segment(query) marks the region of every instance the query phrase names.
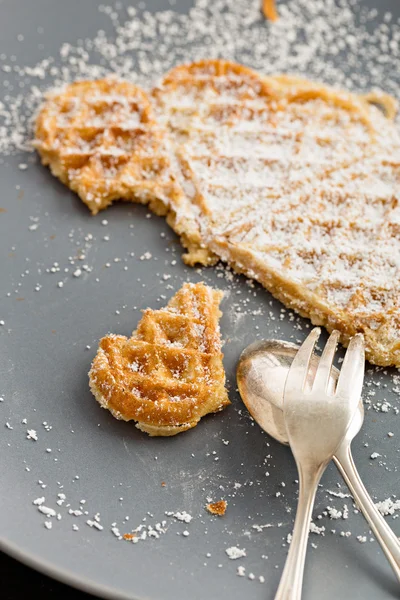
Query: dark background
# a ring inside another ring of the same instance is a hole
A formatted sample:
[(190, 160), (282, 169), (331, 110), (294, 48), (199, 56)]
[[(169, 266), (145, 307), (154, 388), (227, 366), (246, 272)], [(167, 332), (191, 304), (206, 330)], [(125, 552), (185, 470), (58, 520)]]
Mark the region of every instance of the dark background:
[(0, 553), (0, 576), (2, 583), (2, 600), (16, 600), (22, 598), (35, 597), (39, 597), (43, 600), (53, 600), (56, 598), (64, 599), (73, 597), (76, 600), (88, 600), (94, 596), (87, 594), (75, 589), (73, 591), (70, 587), (49, 578), (25, 566), (3, 553)]

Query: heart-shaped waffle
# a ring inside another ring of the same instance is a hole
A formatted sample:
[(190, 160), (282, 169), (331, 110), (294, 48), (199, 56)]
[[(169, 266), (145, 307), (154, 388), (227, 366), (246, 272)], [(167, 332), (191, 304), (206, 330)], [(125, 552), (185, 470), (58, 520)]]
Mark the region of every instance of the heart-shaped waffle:
[[(355, 332), (364, 332), (368, 359), (379, 365), (400, 364), (400, 140), (398, 128), (369, 102), (376, 97), (361, 97), (300, 79), (287, 77), (263, 77), (253, 71), (225, 61), (204, 61), (178, 67), (168, 74), (154, 93), (165, 126), (168, 130), (172, 148), (180, 163), (180, 183), (190, 201), (191, 213), (184, 217), (196, 223), (202, 246), (248, 276), (257, 280), (286, 305), (328, 329), (340, 329), (345, 344)], [(392, 112), (393, 105), (382, 98)]]
[(219, 319), (220, 315), (219, 304), (223, 294), (201, 283), (195, 284), (186, 283), (175, 295), (164, 309), (156, 310), (147, 309), (131, 338), (111, 334), (101, 339), (98, 352), (93, 362), (89, 375), (91, 390), (102, 407), (108, 408), (117, 419), (137, 421), (136, 427), (153, 436), (171, 436), (196, 426), (201, 417), (209, 413), (218, 411), (229, 404), (225, 383), (225, 376), (222, 359)]
[[(165, 157), (167, 185), (160, 190), (156, 172), (152, 181), (153, 209), (164, 213), (188, 250), (185, 262), (211, 264), (221, 258), (237, 270), (260, 282), (286, 305), (328, 329), (340, 329), (344, 344), (357, 332), (365, 333), (367, 357), (376, 364), (400, 366), (400, 169), (400, 141), (398, 128), (372, 102), (383, 104), (394, 114), (394, 103), (375, 95), (359, 96), (297, 78), (283, 76), (265, 77), (240, 65), (220, 60), (210, 60), (174, 68), (153, 91), (151, 101), (156, 111), (151, 120), (161, 143), (160, 152)], [(127, 184), (120, 195), (127, 200), (148, 201), (149, 192)], [(47, 161), (39, 139), (38, 148)], [(116, 190), (107, 202), (118, 196)]]

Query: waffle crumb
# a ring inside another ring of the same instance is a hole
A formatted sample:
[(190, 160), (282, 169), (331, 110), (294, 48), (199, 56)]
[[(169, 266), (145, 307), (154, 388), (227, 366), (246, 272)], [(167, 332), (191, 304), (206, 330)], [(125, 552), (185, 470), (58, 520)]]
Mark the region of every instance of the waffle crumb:
[(212, 514), (214, 515), (221, 516), (225, 515), (227, 507), (227, 502), (224, 500), (220, 500), (212, 503), (208, 503), (206, 506), (207, 511)]
[(275, 0), (262, 0), (262, 11), (264, 15), (265, 18), (271, 21), (275, 21), (279, 19), (278, 13), (276, 7)]

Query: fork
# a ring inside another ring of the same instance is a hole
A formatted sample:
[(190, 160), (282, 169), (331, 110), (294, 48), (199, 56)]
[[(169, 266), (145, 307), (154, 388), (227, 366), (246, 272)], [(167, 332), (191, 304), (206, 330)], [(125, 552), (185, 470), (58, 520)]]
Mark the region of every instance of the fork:
[(283, 409), (289, 442), (297, 465), (299, 476), (299, 497), (292, 539), (283, 574), (274, 600), (300, 600), (301, 595), (306, 551), (312, 513), (317, 487), (323, 473), (350, 426), (360, 398), (364, 377), (365, 361), (363, 336), (359, 333), (350, 340), (335, 390), (328, 391), (331, 370), (340, 333), (334, 330), (328, 340), (321, 357), (311, 388), (306, 382), (315, 345), (321, 333), (320, 328), (314, 328), (301, 346), (292, 363), (285, 383)]

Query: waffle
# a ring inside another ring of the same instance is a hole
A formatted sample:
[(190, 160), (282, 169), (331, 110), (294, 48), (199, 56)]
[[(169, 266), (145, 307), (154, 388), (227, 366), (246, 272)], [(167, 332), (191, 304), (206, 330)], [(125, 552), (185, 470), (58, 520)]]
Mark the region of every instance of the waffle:
[(187, 222), (195, 222), (201, 246), (228, 263), (237, 271), (257, 280), (287, 306), (329, 330), (340, 329), (344, 344), (358, 331), (364, 332), (368, 359), (379, 365), (400, 365), (400, 139), (397, 127), (373, 104), (377, 98), (359, 96), (291, 77), (264, 77), (241, 66), (223, 61), (203, 61), (178, 67), (169, 72), (153, 94), (164, 127), (168, 128), (172, 148), (180, 163), (179, 183), (190, 200), (191, 213), (185, 215)]
[(152, 208), (157, 212), (165, 213), (165, 207), (173, 196), (175, 205), (179, 205), (179, 190), (171, 173), (169, 158), (165, 148), (165, 136), (155, 120), (152, 107), (147, 94), (141, 89), (130, 83), (111, 78), (101, 80), (76, 82), (58, 91), (49, 94), (36, 119), (36, 127), (34, 144), (41, 156), (43, 164), (49, 165), (53, 174), (77, 193), (94, 214), (118, 199), (152, 204)]
[[(398, 128), (389, 119), (396, 114), (395, 100), (381, 93), (358, 96), (295, 77), (281, 76), (265, 77), (243, 66), (218, 59), (176, 67), (149, 96), (131, 84), (109, 80), (73, 84), (57, 95), (50, 96), (37, 118), (36, 145), (45, 163), (87, 202), (93, 213), (118, 198), (149, 203), (152, 210), (165, 215), (188, 251), (183, 258), (189, 264), (213, 264), (220, 259), (264, 285), (279, 300), (316, 324), (341, 331), (343, 344), (357, 332), (365, 333), (367, 358), (376, 365), (400, 365), (400, 231), (399, 227), (400, 143)], [(96, 166), (117, 159), (114, 122), (129, 130), (129, 150), (123, 152), (123, 166), (107, 170)], [(87, 144), (81, 141), (92, 132), (93, 119), (101, 122), (100, 133)], [(110, 157), (103, 140), (112, 138)], [(143, 161), (151, 166), (144, 176)], [(135, 147), (139, 129), (141, 142)], [(130, 125), (132, 121), (140, 123), (136, 128)]]
[(201, 283), (192, 284), (186, 283), (175, 295), (163, 310), (145, 310), (136, 330), (129, 339), (124, 336), (111, 334), (103, 338), (89, 373), (90, 387), (98, 402), (118, 419), (135, 420), (138, 428), (152, 436), (172, 436), (196, 426), (201, 417), (209, 413), (219, 411), (229, 404), (225, 383), (225, 376), (222, 359), (219, 319), (221, 315), (219, 304), (223, 294)]

